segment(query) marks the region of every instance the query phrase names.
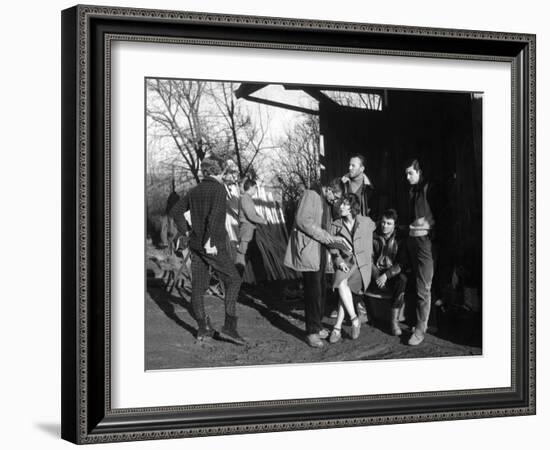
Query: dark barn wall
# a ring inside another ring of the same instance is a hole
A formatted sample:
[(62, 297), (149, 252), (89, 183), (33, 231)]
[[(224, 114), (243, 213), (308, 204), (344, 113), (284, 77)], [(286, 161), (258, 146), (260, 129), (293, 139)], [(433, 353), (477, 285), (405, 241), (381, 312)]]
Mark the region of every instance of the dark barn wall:
[(325, 181), (347, 173), (350, 156), (356, 153), (362, 154), (366, 159), (366, 171), (375, 188), (375, 195), (371, 202), (371, 215), (375, 220), (384, 209), (392, 207), (399, 212), (401, 226), (408, 226), (408, 186), (404, 174), (406, 159), (418, 157), (428, 178), (436, 182), (445, 195), (444, 210), (438, 219), (438, 236), (442, 249), (441, 269), (445, 272), (444, 277), (448, 279), (454, 266), (461, 265), (471, 269), (472, 284), (480, 286), (481, 270), (481, 100), (468, 93), (447, 93), (412, 91), (389, 91), (387, 103), (381, 111), (361, 110), (341, 107), (327, 103), (320, 103), (320, 129), (324, 139), (325, 155), (322, 161), (326, 168), (321, 175)]

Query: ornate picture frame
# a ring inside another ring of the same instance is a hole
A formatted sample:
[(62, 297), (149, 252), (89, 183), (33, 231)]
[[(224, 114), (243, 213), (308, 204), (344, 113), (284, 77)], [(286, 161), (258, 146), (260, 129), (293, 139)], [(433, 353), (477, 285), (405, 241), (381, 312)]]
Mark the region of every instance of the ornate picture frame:
[[(339, 427), (535, 414), (535, 35), (526, 34), (425, 28), (388, 25), (351, 23), (88, 6), (76, 6), (62, 11), (62, 438), (78, 444)], [(115, 174), (111, 173), (111, 44), (121, 41), (155, 43), (159, 45), (184, 43), (197, 45), (325, 52), (455, 60), (495, 61), (511, 64), (511, 230), (511, 386), (440, 391), (304, 398), (129, 408), (112, 408), (112, 375), (111, 334), (116, 324), (111, 322), (111, 181)]]

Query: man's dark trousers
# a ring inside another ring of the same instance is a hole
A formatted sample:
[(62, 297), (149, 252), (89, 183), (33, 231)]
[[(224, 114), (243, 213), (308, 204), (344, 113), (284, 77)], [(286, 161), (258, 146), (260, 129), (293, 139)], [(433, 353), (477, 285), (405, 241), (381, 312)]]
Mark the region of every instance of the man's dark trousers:
[(225, 287), (225, 314), (236, 318), (236, 301), (242, 281), (236, 268), (226, 248), (219, 248), (217, 255), (211, 255), (191, 249), (191, 262), (192, 284), (191, 302), (196, 321), (200, 321), (205, 320), (206, 316), (204, 305), (204, 296), (209, 286), (211, 275), (209, 269), (210, 266), (218, 275)]
[(432, 252), (432, 244), (430, 238), (427, 236), (415, 237), (408, 236), (407, 245), (411, 263), (415, 277), (416, 284), (417, 304), (417, 325), (427, 326), (431, 304), (431, 288), (434, 271), (434, 264)]
[(326, 250), (322, 246), (321, 253), (320, 270), (315, 272), (302, 272), (304, 285), (304, 297), (305, 311), (306, 331), (307, 335), (319, 333), (323, 327), (321, 321), (324, 314), (324, 310), (326, 301), (326, 276), (325, 272), (326, 264)]
[(381, 271), (373, 264), (371, 283), (369, 287), (369, 291), (391, 294), (391, 308), (397, 309), (402, 307), (404, 303), (404, 294), (408, 280), (406, 275), (403, 272), (391, 278), (387, 279), (386, 284), (383, 288), (379, 288), (376, 284), (376, 279), (381, 275)]

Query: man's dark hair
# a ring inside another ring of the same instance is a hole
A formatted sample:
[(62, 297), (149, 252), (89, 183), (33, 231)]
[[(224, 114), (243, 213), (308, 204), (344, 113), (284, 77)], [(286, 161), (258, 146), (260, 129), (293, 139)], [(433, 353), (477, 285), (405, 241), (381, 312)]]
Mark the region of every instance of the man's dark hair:
[(350, 210), (353, 218), (354, 217), (355, 217), (361, 213), (361, 204), (359, 199), (357, 195), (352, 193), (346, 193), (348, 194), (344, 194), (340, 202), (340, 204), (346, 203), (350, 205)]
[(220, 175), (223, 171), (224, 164), (221, 158), (214, 155), (211, 155), (204, 158), (201, 163), (201, 170), (204, 176), (215, 176)]
[(344, 192), (344, 189), (342, 181), (340, 177), (335, 177), (337, 178), (332, 179), (328, 185), (327, 187), (333, 191), (334, 192)]
[(365, 157), (363, 155), (359, 154), (353, 154), (350, 158), (350, 162), (351, 160), (351, 159), (356, 158), (360, 160), (362, 166), (365, 167)]
[(385, 210), (383, 214), (382, 213), (382, 218), (391, 219), (393, 220), (396, 225), (397, 223), (398, 215), (395, 209), (391, 208), (386, 210)]
[(410, 167), (412, 167), (417, 172), (422, 170), (421, 167), (419, 160), (416, 158), (411, 158), (407, 160), (405, 164), (405, 169), (407, 169)]
[(257, 184), (255, 180), (248, 178), (246, 178), (243, 184), (243, 189), (245, 192), (249, 190), (249, 189)]
[(309, 188), (311, 190), (315, 192), (320, 195), (322, 195), (323, 191), (322, 190), (322, 186), (320, 182), (318, 181), (314, 181), (310, 183)]

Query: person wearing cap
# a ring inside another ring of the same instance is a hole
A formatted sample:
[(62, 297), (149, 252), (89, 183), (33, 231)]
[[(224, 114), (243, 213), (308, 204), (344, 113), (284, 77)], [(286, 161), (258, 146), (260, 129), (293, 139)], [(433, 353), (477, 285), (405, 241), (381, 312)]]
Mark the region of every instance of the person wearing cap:
[(193, 188), (171, 209), (179, 230), (185, 232), (185, 222), (184, 215), (185, 211), (190, 211), (191, 227), (189, 245), (191, 256), (192, 290), (191, 295), (191, 303), (194, 315), (198, 325), (197, 340), (201, 341), (212, 337), (216, 334), (205, 311), (204, 304), (204, 296), (209, 286), (210, 280), (210, 269), (214, 270), (225, 285), (225, 322), (219, 333), (222, 337), (242, 346), (247, 342), (240, 336), (237, 330), (237, 321), (236, 302), (242, 280), (233, 262), (227, 246), (228, 234), (225, 226), (227, 206), (227, 195), (223, 180), (225, 174), (223, 161), (212, 155), (204, 158), (201, 164), (203, 178), (199, 184)]

